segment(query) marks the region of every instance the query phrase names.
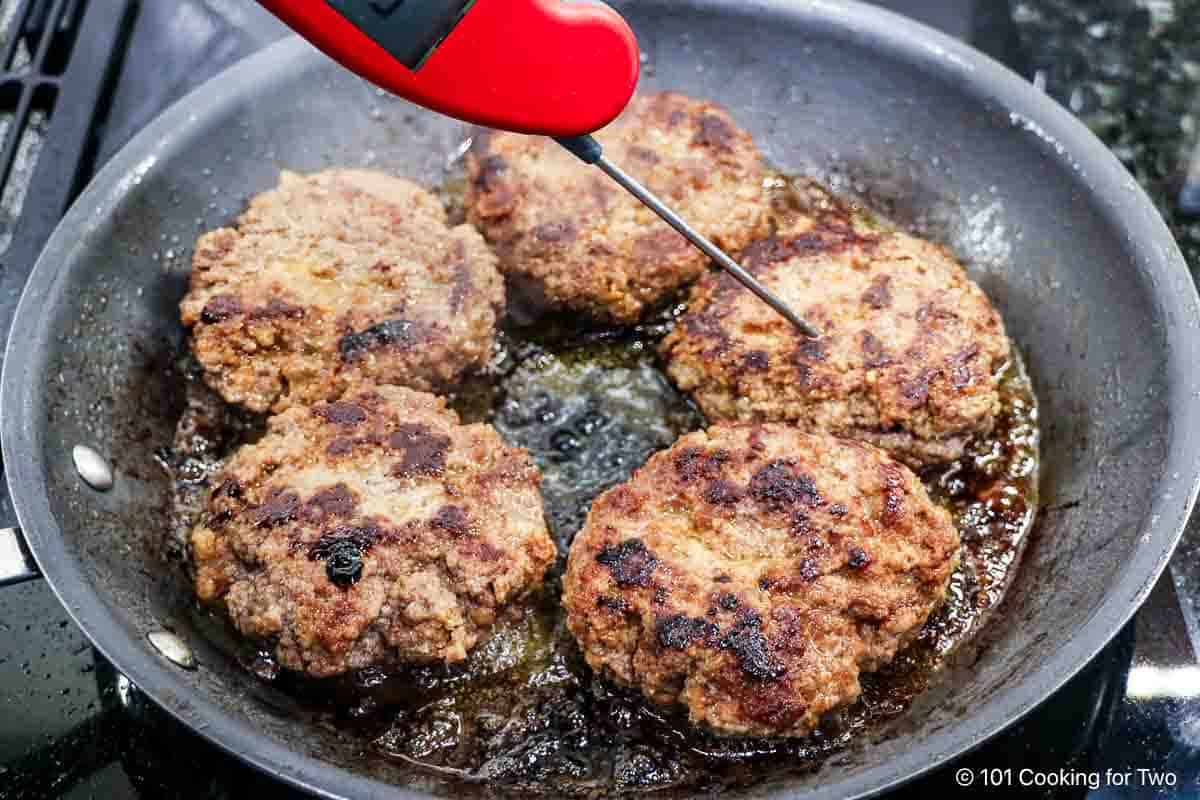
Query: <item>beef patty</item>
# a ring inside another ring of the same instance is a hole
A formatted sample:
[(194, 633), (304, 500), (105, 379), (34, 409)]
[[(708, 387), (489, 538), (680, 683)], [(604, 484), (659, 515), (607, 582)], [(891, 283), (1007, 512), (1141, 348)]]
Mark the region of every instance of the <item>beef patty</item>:
[(807, 736), (825, 713), (851, 702), (860, 694), (859, 675), (889, 662), (942, 602), (958, 558), (959, 538), (947, 511), (934, 505), (913, 473), (873, 446), (775, 424), (735, 424), (690, 434), (656, 455), (626, 483), (599, 496), (571, 548), (564, 586), (568, 624), (591, 666), (623, 684), (638, 687), (655, 702), (683, 704), (693, 720), (726, 735)]
[(786, 421), (807, 429), (870, 441), (915, 467), (957, 459), (972, 438), (990, 432), (999, 407), (998, 374), (1009, 356), (1009, 345), (1000, 315), (947, 249), (908, 234), (872, 225), (837, 202), (787, 212), (774, 236), (753, 243), (741, 253), (742, 264), (822, 332), (820, 340), (807, 340), (776, 313), (724, 274), (707, 274), (694, 288), (687, 312), (661, 346), (671, 378), (694, 398), (710, 420)]
[(305, 176), (284, 172), (278, 187), (254, 197), (234, 226), (205, 233), (196, 244), (190, 288), (181, 305), (183, 323), (192, 329), (192, 345), (210, 384), (228, 401), (259, 411), (330, 399), (357, 376), (428, 391), (450, 386), (466, 371), (483, 364), (491, 355), (496, 321), (504, 303), (504, 288), (493, 254), (471, 226), (448, 227), (444, 208), (435, 196), (408, 181), (371, 171), (336, 169)]
[[(551, 306), (576, 310), (607, 321), (629, 322), (702, 273), (708, 260), (643, 205), (594, 168), (589, 168), (550, 139), (498, 132), (482, 140), (467, 156), (469, 217), (498, 251), (502, 271)], [(623, 115), (597, 135), (609, 157), (652, 189), (701, 232), (725, 248), (737, 250), (765, 231), (762, 157), (751, 139), (720, 106), (670, 92), (635, 98)]]
[(440, 398), (403, 388), (357, 384), (338, 402), (293, 407), (271, 418), (262, 440), (239, 449), (214, 481), (202, 520), (190, 535), (199, 600), (224, 607), (239, 632), (272, 645), (282, 667), (322, 677), (385, 662), (460, 662), (506, 608), (539, 586), (556, 553), (543, 518), (538, 473), (525, 450), (506, 446), (490, 425), (462, 425)]

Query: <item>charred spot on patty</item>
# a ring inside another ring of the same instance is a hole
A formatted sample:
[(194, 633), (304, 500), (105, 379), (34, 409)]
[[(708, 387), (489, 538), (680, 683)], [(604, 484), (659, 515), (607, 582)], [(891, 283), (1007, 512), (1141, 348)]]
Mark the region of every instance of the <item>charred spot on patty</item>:
[(367, 411), (362, 407), (356, 404), (347, 402), (335, 402), (317, 406), (312, 412), (331, 424), (352, 427), (364, 422), (368, 416)]
[(308, 557), (310, 561), (327, 560), (337, 547), (346, 542), (352, 543), (360, 553), (370, 550), (382, 536), (382, 531), (379, 525), (372, 522), (360, 525), (338, 525), (323, 533), (319, 539), (308, 547)]
[(745, 265), (753, 270), (761, 270), (773, 264), (830, 251), (841, 251), (853, 245), (869, 246), (878, 242), (878, 237), (858, 234), (848, 222), (834, 214), (825, 214), (816, 221), (812, 230), (789, 236), (774, 235), (754, 242), (743, 251), (742, 257)]
[(305, 504), (307, 516), (316, 519), (320, 519), (327, 516), (346, 517), (353, 515), (357, 508), (357, 498), (345, 483), (339, 483), (321, 490), (314, 494)]
[(692, 140), (694, 144), (705, 147), (709, 147), (721, 151), (731, 150), (730, 145), (736, 135), (735, 131), (727, 121), (721, 117), (713, 114), (700, 114), (696, 120), (698, 129)]
[(770, 643), (761, 631), (762, 620), (758, 614), (750, 609), (744, 609), (738, 616), (733, 628), (719, 640), (718, 646), (733, 653), (741, 670), (749, 679), (760, 682), (776, 681), (786, 676), (787, 668), (771, 651)]
[(772, 236), (752, 242), (742, 253), (743, 265), (752, 270), (761, 270), (773, 264), (785, 261), (803, 254), (823, 249), (824, 243), (817, 237), (803, 236), (787, 239)]
[(810, 558), (803, 558), (796, 566), (795, 571), (787, 574), (776, 574), (766, 573), (759, 577), (758, 586), (762, 591), (793, 595), (808, 592), (809, 588), (821, 575), (821, 570), (818, 560)]
[(711, 504), (726, 506), (735, 505), (743, 495), (742, 489), (736, 484), (722, 479), (718, 479), (710, 483), (704, 494), (705, 501)]
[(719, 631), (717, 626), (702, 619), (691, 618), (684, 614), (677, 614), (657, 619), (655, 626), (655, 635), (660, 646), (666, 649), (679, 650), (685, 650), (693, 643), (716, 635)]
[(729, 335), (722, 326), (720, 319), (716, 314), (696, 312), (685, 315), (680, 322), (692, 335), (715, 343), (710, 350), (714, 352), (723, 352), (731, 346), (732, 342)]
[(302, 319), (305, 315), (305, 309), (301, 307), (287, 302), (277, 297), (273, 297), (265, 305), (252, 309), (248, 315), (251, 320), (296, 319)]
[(679, 453), (675, 458), (675, 465), (677, 473), (683, 482), (688, 483), (701, 479), (711, 481), (720, 477), (723, 464), (729, 460), (730, 454), (725, 450), (708, 451), (701, 448), (688, 448)]
[(361, 579), (363, 568), (363, 553), (359, 546), (352, 539), (340, 539), (330, 545), (324, 558), (327, 577), (334, 584), (343, 589), (347, 589)]
[(260, 505), (251, 512), (251, 518), (254, 525), (261, 528), (269, 528), (284, 524), (294, 519), (300, 507), (300, 499), (297, 492), (277, 489), (271, 489), (267, 494), (265, 502)]
[(596, 556), (596, 561), (609, 570), (618, 585), (645, 587), (649, 585), (650, 579), (659, 563), (657, 558), (640, 539), (627, 539), (619, 544), (605, 546)]
[(438, 475), (445, 466), (446, 455), (451, 443), (449, 437), (434, 433), (425, 425), (405, 423), (401, 425), (389, 436), (388, 447), (402, 451), (402, 459), (393, 468), (392, 473), (398, 477), (417, 475)]
[(242, 498), (244, 488), (237, 478), (230, 477), (223, 480), (214, 491), (214, 497)]
[(629, 608), (629, 604), (624, 598), (601, 595), (597, 595), (596, 602), (597, 607), (616, 612), (624, 612)]
[(811, 477), (796, 473), (792, 462), (785, 460), (777, 460), (769, 463), (754, 473), (749, 485), (750, 494), (769, 511), (782, 511), (798, 504), (813, 507), (820, 505), (822, 500)]
[(833, 387), (833, 382), (828, 376), (816, 370), (807, 362), (792, 360), (795, 368), (796, 384), (806, 393), (817, 396)]
[(437, 511), (431, 523), (434, 527), (447, 532), (455, 536), (462, 536), (468, 533), (470, 528), (469, 518), (463, 508), (453, 505), (446, 505)]
[(457, 544), (457, 551), (463, 556), (479, 562), (492, 563), (499, 561), (506, 556), (503, 552), (483, 539), (477, 538), (464, 538)]
[(812, 534), (812, 521), (810, 516), (802, 510), (794, 510), (790, 516), (790, 530), (793, 535), (800, 536), (806, 536)]
[(209, 324), (214, 324), (222, 322), (242, 313), (244, 309), (240, 298), (234, 295), (222, 294), (211, 298), (202, 309), (200, 317), (202, 322)]
[(814, 559), (806, 558), (801, 560), (798, 569), (801, 579), (807, 582), (811, 582), (820, 577), (821, 573), (820, 564)]
[(859, 547), (853, 547), (849, 550), (847, 563), (852, 568), (857, 570), (867, 568), (872, 562), (872, 560), (867, 552)]
[(346, 362), (354, 362), (372, 350), (388, 347), (409, 347), (417, 343), (419, 336), (418, 326), (409, 320), (392, 319), (380, 322), (360, 332), (347, 334), (339, 340), (338, 348), (342, 360)]
[(915, 317), (916, 320), (924, 325), (942, 322), (949, 322), (958, 319), (958, 315), (950, 309), (938, 305), (933, 302), (929, 302), (921, 305), (917, 310)]

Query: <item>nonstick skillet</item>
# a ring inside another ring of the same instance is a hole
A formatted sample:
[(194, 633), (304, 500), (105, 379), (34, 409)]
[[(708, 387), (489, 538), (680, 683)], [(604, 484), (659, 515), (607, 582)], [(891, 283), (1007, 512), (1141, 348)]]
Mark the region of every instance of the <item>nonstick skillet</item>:
[[(1114, 157), (1070, 115), (1016, 76), (969, 48), (898, 16), (858, 3), (708, 0), (633, 0), (615, 3), (633, 25), (648, 59), (642, 89), (671, 88), (728, 105), (780, 169), (814, 176), (955, 249), (999, 306), (1029, 366), (1041, 402), (1043, 511), (1005, 606), (957, 666), (894, 725), (854, 742), (813, 773), (771, 778), (758, 789), (767, 796), (845, 798), (880, 792), (967, 751), (1021, 717), (1082, 667), (1134, 613), (1166, 563), (1194, 503), (1200, 464), (1200, 308), (1185, 263), (1154, 208)], [(247, 59), (172, 107), (110, 162), (65, 217), (34, 270), (16, 315), (0, 392), (4, 459), (24, 541), (71, 615), (105, 655), (150, 697), (203, 736), (283, 781), (328, 797), (403, 797), (438, 788), (392, 764), (362, 756), (362, 742), (323, 725), (285, 698), (269, 693), (199, 629), (183, 576), (160, 557), (171, 485), (152, 453), (169, 442), (180, 410), (171, 362), (184, 347), (177, 309), (197, 232), (228, 222), (251, 195), (274, 184), (280, 168), (312, 170), (331, 165), (370, 165), (435, 185), (465, 134), (459, 124), (381, 96), (294, 38)], [(111, 458), (117, 477), (112, 491), (97, 493), (78, 480), (70, 452), (82, 442)], [(199, 668), (185, 670), (155, 650), (146, 635), (173, 630), (193, 652)]]

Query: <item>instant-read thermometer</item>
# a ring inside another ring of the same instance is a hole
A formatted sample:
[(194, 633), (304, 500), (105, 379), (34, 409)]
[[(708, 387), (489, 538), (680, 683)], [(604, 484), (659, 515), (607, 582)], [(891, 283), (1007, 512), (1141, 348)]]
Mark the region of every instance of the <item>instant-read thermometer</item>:
[(261, 0), (263, 5), (337, 61), (378, 86), (418, 104), (468, 122), (511, 131), (553, 137), (583, 161), (601, 169), (809, 337), (818, 333), (714, 244), (693, 229), (637, 181), (604, 157), (600, 144), (590, 135), (618, 116), (633, 96), (639, 73), (639, 53), (635, 35), (618, 12), (601, 3), (554, 0)]

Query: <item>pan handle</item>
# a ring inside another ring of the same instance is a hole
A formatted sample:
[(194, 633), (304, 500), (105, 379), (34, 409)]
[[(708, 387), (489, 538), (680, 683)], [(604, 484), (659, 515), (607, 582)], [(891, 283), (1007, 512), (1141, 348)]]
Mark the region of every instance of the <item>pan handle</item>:
[(20, 530), (15, 527), (0, 528), (0, 587), (23, 582), (41, 577), (40, 571), (26, 545)]

